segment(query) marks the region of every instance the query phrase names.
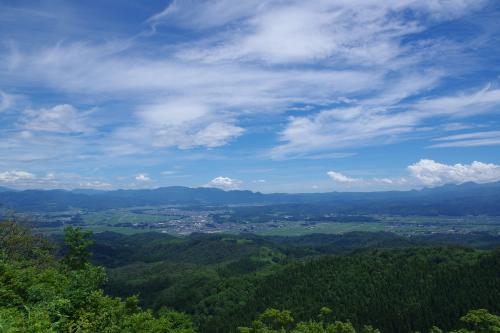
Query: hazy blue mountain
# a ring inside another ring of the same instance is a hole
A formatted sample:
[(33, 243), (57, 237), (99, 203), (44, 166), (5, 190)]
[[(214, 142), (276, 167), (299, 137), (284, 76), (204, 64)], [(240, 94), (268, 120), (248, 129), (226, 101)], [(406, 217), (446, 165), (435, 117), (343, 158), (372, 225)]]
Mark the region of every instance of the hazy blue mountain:
[(248, 191), (225, 191), (213, 188), (192, 188), (177, 186), (152, 189), (103, 191), (89, 190), (68, 191), (64, 190), (42, 190), (4, 191), (0, 192), (0, 203), (17, 211), (51, 211), (64, 210), (70, 208), (79, 208), (91, 210), (99, 210), (113, 208), (150, 205), (179, 204), (202, 205), (255, 204), (293, 204), (297, 206), (304, 205), (315, 205), (347, 213), (358, 212), (375, 213), (413, 214), (435, 215), (439, 214), (450, 215), (483, 214), (500, 215), (500, 182), (485, 184), (467, 183), (459, 185), (448, 185), (429, 189), (404, 191), (368, 192), (343, 192), (288, 194), (282, 193), (266, 194)]
[(83, 194), (93, 195), (96, 194), (102, 194), (106, 192), (105, 190), (87, 189), (75, 189), (71, 190), (72, 193)]

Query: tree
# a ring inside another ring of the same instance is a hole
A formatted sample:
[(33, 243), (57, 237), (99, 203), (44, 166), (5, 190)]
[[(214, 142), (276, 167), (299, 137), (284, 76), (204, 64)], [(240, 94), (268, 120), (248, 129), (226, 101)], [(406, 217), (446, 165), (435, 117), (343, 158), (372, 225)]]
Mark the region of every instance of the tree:
[[(326, 316), (330, 316), (332, 312), (329, 308), (324, 307), (320, 311), (321, 321), (315, 321), (299, 322), (296, 326), (292, 325), (294, 321), (291, 312), (286, 310), (279, 310), (272, 308), (268, 308), (260, 315), (258, 319), (252, 323), (252, 327), (241, 327), (237, 330), (242, 333), (298, 333), (356, 333), (356, 330), (350, 322), (346, 322), (336, 321), (327, 325), (323, 320)], [(366, 326), (362, 333), (381, 333), (378, 331)]]
[(468, 326), (472, 328), (474, 333), (489, 333), (500, 332), (500, 316), (495, 315), (490, 313), (485, 309), (470, 310), (466, 315), (461, 318), (461, 321), (465, 323)]
[(0, 256), (5, 259), (12, 260), (21, 260), (19, 259), (28, 260), (34, 260), (49, 259), (50, 253), (53, 248), (46, 240), (41, 237), (32, 234), (31, 230), (13, 221), (0, 221)]
[(272, 308), (268, 308), (259, 316), (259, 320), (265, 324), (266, 326), (274, 329), (278, 329), (283, 330), (281, 329), (289, 328), (293, 324), (294, 320), (290, 311), (286, 310), (280, 310)]
[(65, 237), (64, 241), (66, 248), (67, 252), (64, 259), (64, 263), (72, 270), (76, 270), (81, 269), (89, 262), (89, 258), (92, 255), (88, 248), (93, 245), (94, 241), (90, 239), (92, 232), (88, 231), (84, 232), (79, 228), (75, 228), (71, 226), (65, 229)]
[[(32, 252), (16, 251), (14, 256), (0, 256), (0, 333), (9, 333), (27, 332), (34, 333), (54, 333), (71, 332), (94, 333), (196, 333), (195, 327), (188, 316), (173, 311), (163, 310), (156, 317), (151, 310), (144, 311), (139, 307), (137, 298), (133, 297), (126, 300), (108, 296), (99, 287), (105, 277), (104, 269), (91, 265), (88, 260), (89, 233), (82, 234), (80, 230), (70, 229), (67, 233), (68, 255), (63, 259), (65, 264), (61, 266), (54, 257), (40, 266), (32, 257)], [(16, 235), (15, 240), (21, 235), (28, 240), (33, 237), (27, 229), (19, 229), (14, 225), (8, 225), (8, 234)], [(11, 243), (5, 241), (10, 237), (3, 237), (2, 245)]]

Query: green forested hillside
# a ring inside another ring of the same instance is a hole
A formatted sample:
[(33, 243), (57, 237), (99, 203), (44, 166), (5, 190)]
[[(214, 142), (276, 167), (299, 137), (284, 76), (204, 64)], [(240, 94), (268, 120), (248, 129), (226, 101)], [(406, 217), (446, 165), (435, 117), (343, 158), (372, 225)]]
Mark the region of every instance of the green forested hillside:
[[(301, 321), (313, 317), (323, 305), (335, 309), (334, 318), (340, 320), (351, 320), (355, 327), (370, 324), (386, 332), (405, 332), (429, 329), (434, 322), (445, 328), (451, 328), (457, 325), (457, 318), (471, 308), (486, 308), (500, 312), (500, 252), (482, 253), (476, 251), (453, 248), (422, 248), (392, 251), (373, 251), (347, 256), (327, 257), (303, 263), (292, 264), (277, 272), (266, 276), (255, 282), (254, 291), (242, 305), (225, 313), (213, 317), (209, 321), (216, 325), (221, 322), (227, 323), (228, 327), (243, 323), (268, 307), (291, 310)], [(204, 307), (208, 312), (211, 306)]]
[(105, 295), (100, 287), (106, 280), (104, 269), (92, 265), (87, 262), (88, 253), (85, 249), (89, 243), (85, 235), (74, 229), (68, 231), (66, 239), (67, 255), (60, 261), (51, 255), (51, 246), (42, 239), (32, 236), (29, 231), (11, 223), (0, 223), (0, 333), (27, 332), (39, 333), (62, 332), (106, 332), (111, 333), (134, 332), (172, 332), (183, 333), (196, 332), (190, 318), (180, 313), (164, 309), (155, 316), (148, 310), (141, 310), (135, 297), (128, 298), (124, 300)]
[[(59, 246), (31, 234), (29, 230), (10, 222), (0, 224), (0, 332), (100, 332), (232, 332), (253, 333), (292, 332), (328, 333), (423, 332), (445, 332), (432, 326), (436, 325), (448, 330), (465, 327), (457, 332), (491, 333), (500, 331), (500, 318), (487, 311), (500, 312), (500, 250), (478, 250), (456, 247), (420, 246), (395, 242), (396, 249), (390, 249), (389, 235), (381, 235), (382, 243), (373, 242), (373, 235), (357, 234), (337, 239), (328, 246), (324, 238), (317, 236), (303, 239), (292, 246), (290, 239), (272, 240), (253, 236), (197, 235), (185, 239), (153, 234), (126, 236), (111, 234), (98, 235), (92, 248), (98, 261), (109, 263), (108, 276), (104, 269), (89, 263), (90, 234), (70, 228)], [(346, 245), (351, 241), (359, 242), (361, 249)], [(102, 286), (116, 296), (109, 296), (102, 290)]]
[[(384, 332), (425, 331), (435, 324), (451, 329), (457, 325), (460, 317), (472, 308), (485, 308), (500, 312), (500, 251), (482, 250), (453, 246), (430, 246), (431, 240), (413, 240), (386, 233), (353, 233), (344, 235), (316, 235), (284, 238), (247, 235), (234, 236), (222, 235), (194, 235), (185, 239), (142, 235), (147, 241), (137, 243), (137, 236), (122, 236), (124, 243), (117, 243), (114, 235), (99, 235), (95, 256), (103, 256), (99, 251), (104, 248), (111, 253), (130, 252), (120, 263), (115, 262), (108, 271), (110, 279), (105, 289), (113, 294), (123, 296), (139, 294), (144, 306), (156, 309), (166, 306), (190, 313), (203, 332), (232, 332), (234, 327), (247, 325), (268, 307), (291, 310), (298, 321), (316, 317), (319, 310), (325, 306), (334, 309), (333, 318), (337, 320), (350, 320), (354, 326), (373, 325)], [(465, 243), (484, 245), (485, 238), (473, 235), (461, 237)], [(435, 238), (437, 243), (452, 243), (457, 240), (439, 235)]]

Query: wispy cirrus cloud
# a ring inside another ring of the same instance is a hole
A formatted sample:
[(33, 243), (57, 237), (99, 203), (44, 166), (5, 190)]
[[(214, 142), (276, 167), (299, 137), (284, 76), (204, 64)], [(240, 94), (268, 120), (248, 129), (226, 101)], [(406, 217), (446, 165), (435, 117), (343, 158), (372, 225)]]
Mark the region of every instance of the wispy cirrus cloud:
[[(449, 3), (438, 1), (423, 2), (409, 1), (340, 1), (317, 1), (313, 2), (293, 1), (247, 1), (243, 4), (236, 4), (226, 0), (218, 0), (213, 2), (193, 1), (174, 1), (163, 11), (149, 19), (152, 24), (176, 25), (185, 29), (224, 28), (221, 32), (196, 48), (188, 48), (180, 54), (184, 57), (199, 59), (206, 61), (216, 61), (232, 59), (255, 60), (274, 63), (305, 62), (327, 59), (335, 63), (343, 62), (365, 66), (384, 63), (394, 59), (407, 50), (401, 44), (400, 40), (403, 36), (422, 31), (430, 21), (444, 21), (458, 17), (470, 11), (481, 7), (484, 2), (464, 1)], [(405, 10), (413, 12), (424, 20), (412, 19), (401, 15)]]
[(12, 95), (8, 94), (1, 90), (0, 91), (0, 112), (5, 111), (11, 107), (14, 103), (14, 98)]
[(67, 104), (60, 105), (57, 105), (51, 108), (31, 109), (24, 110), (21, 120), (21, 127), (26, 130), (62, 133), (84, 133), (93, 130), (88, 119), (92, 111), (81, 112), (71, 105)]
[(36, 80), (62, 92), (83, 94), (100, 97), (127, 98), (133, 106), (124, 112), (131, 114), (137, 122), (131, 127), (116, 127), (116, 134), (111, 138), (129, 142), (129, 137), (122, 134), (132, 132), (146, 134), (151, 132), (153, 139), (144, 141), (151, 142), (155, 146), (188, 148), (202, 146), (211, 148), (226, 144), (243, 133), (244, 129), (235, 124), (242, 117), (258, 117), (267, 113), (286, 113), (287, 107), (295, 103), (326, 103), (337, 94), (350, 94), (369, 89), (372, 84), (382, 79), (382, 73), (376, 71), (308, 69), (275, 69), (249, 65), (220, 63), (208, 65), (197, 62), (187, 62), (172, 58), (163, 59), (122, 55), (123, 45), (111, 45), (73, 44), (57, 44), (32, 54), (28, 53), (24, 58), (25, 73), (35, 73)]
[(437, 139), (433, 140), (439, 142), (428, 146), (434, 148), (461, 147), (475, 147), (479, 146), (500, 145), (500, 131), (483, 131), (481, 132), (475, 132), (448, 136), (436, 138)]
[[(174, 0), (162, 9), (157, 3), (133, 12), (135, 17), (116, 15), (118, 22), (103, 20), (97, 7), (80, 12), (77, 4), (55, 6), (49, 2), (40, 9), (24, 5), (0, 6), (0, 59), (0, 110), (12, 110), (12, 96), (27, 96), (16, 108), (21, 112), (1, 112), (0, 152), (11, 156), (10, 161), (0, 161), (0, 167), (16, 171), (37, 162), (37, 171), (55, 164), (62, 168), (87, 168), (89, 174), (119, 160), (129, 178), (145, 159), (163, 170), (162, 159), (176, 158), (186, 164), (212, 156), (213, 169), (238, 156), (268, 164), (261, 169), (277, 167), (272, 163), (289, 163), (291, 168), (335, 158), (352, 159), (366, 158), (361, 149), (418, 139), (420, 148), (474, 147), (498, 144), (498, 137), (494, 133), (471, 135), (467, 133), (478, 124), (489, 126), (488, 132), (496, 132), (500, 94), (495, 82), (498, 26), (485, 12), (494, 13), (497, 8), (493, 2), (485, 0), (375, 1), (284, 1)], [(373, 184), (398, 183), (394, 178), (381, 176)], [(191, 185), (205, 183), (206, 175), (191, 181)], [(141, 166), (141, 170), (155, 178), (155, 173)], [(193, 162), (189, 174), (199, 173)], [(83, 19), (92, 12), (96, 19)], [(53, 29), (53, 19), (58, 21), (58, 29)]]
[(294, 158), (306, 152), (314, 151), (318, 152), (336, 149), (350, 148), (383, 143), (400, 137), (406, 133), (410, 133), (418, 122), (416, 115), (407, 113), (395, 114), (388, 114), (385, 110), (367, 109), (360, 107), (346, 108), (322, 111), (312, 116), (302, 117), (291, 117), (286, 127), (281, 133), (281, 139), (284, 143), (272, 149), (271, 158)]
[[(240, 4), (224, 1), (205, 2), (189, 1), (189, 3), (175, 2), (149, 19), (150, 24), (167, 25), (179, 25), (187, 29), (206, 27), (218, 28), (227, 24), (235, 24), (227, 31), (216, 32), (217, 40), (206, 36), (175, 45), (167, 56), (145, 56), (135, 51), (138, 46), (132, 41), (104, 43), (83, 42), (63, 43), (29, 52), (18, 52), (16, 63), (39, 82), (63, 91), (93, 94), (128, 94), (132, 91), (139, 92), (137, 103), (159, 93), (167, 96), (164, 104), (175, 103), (179, 99), (197, 99), (206, 108), (216, 105), (216, 113), (233, 113), (233, 118), (252, 112), (258, 114), (263, 111), (284, 112), (294, 103), (325, 103), (340, 96), (378, 91), (393, 98), (403, 98), (434, 85), (436, 80), (421, 80), (432, 76), (414, 77), (404, 83), (397, 79), (385, 79), (389, 61), (403, 71), (407, 65), (413, 66), (418, 59), (413, 59), (411, 45), (402, 46), (402, 37), (424, 30), (428, 21), (449, 20), (481, 5), (477, 2), (464, 2), (450, 6), (442, 4), (419, 4), (413, 1), (381, 3), (341, 3), (326, 1), (314, 3), (269, 1)], [(307, 64), (321, 64), (321, 68), (274, 68), (247, 61), (252, 59), (282, 63), (295, 62)], [(392, 13), (412, 10), (425, 16), (426, 20), (406, 20)], [(236, 138), (236, 128), (229, 128), (227, 122), (223, 130)], [(185, 135), (186, 141), (204, 141), (196, 136)], [(356, 65), (354, 69), (346, 69), (345, 64)], [(181, 146), (197, 146), (196, 142), (190, 145), (181, 142)], [(410, 87), (417, 82), (421, 83), (419, 87)], [(223, 145), (230, 140), (219, 140)], [(181, 130), (176, 132), (176, 136), (183, 134)], [(163, 112), (168, 115), (169, 109), (165, 108)], [(396, 91), (406, 86), (406, 90)], [(373, 101), (380, 97), (372, 96)], [(186, 114), (190, 112), (187, 105)]]
[[(353, 107), (343, 107), (319, 112), (311, 116), (299, 117), (292, 117), (286, 127), (281, 133), (281, 139), (284, 143), (274, 148), (270, 153), (274, 158), (293, 157), (306, 151), (320, 151), (335, 148), (348, 148), (388, 143), (405, 139), (407, 135), (413, 133), (432, 119), (455, 118), (464, 118), (486, 113), (496, 113), (500, 103), (500, 89), (493, 89), (489, 87), (472, 93), (426, 99), (415, 103), (404, 104), (404, 109), (395, 105), (368, 106), (363, 104)], [(495, 144), (496, 138), (490, 137), (486, 140), (476, 140), (475, 145)], [(452, 143), (433, 144), (432, 147), (444, 147), (453, 146)], [(470, 145), (474, 144), (471, 140)]]
[(113, 185), (104, 181), (89, 177), (76, 174), (66, 173), (60, 173), (47, 172), (43, 174), (21, 170), (11, 170), (0, 172), (0, 186), (5, 186), (16, 189), (67, 189), (82, 188), (105, 189), (112, 189)]
[(425, 98), (418, 102), (414, 107), (421, 112), (422, 117), (426, 117), (450, 115), (456, 117), (466, 117), (490, 111), (494, 107), (498, 107), (500, 104), (500, 88), (492, 88), (490, 84), (488, 86), (477, 91), (467, 92), (462, 92), (458, 94), (433, 98)]

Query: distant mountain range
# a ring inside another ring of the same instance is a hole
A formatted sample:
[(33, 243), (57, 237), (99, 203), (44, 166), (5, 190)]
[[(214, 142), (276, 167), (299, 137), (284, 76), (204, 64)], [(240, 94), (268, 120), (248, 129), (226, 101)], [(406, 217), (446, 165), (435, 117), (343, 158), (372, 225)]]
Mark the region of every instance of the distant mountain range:
[(500, 215), (500, 182), (486, 184), (466, 183), (459, 185), (447, 185), (440, 187), (420, 190), (373, 192), (338, 192), (291, 194), (281, 193), (265, 194), (257, 192), (235, 190), (225, 191), (214, 188), (192, 188), (177, 186), (153, 189), (104, 191), (92, 190), (29, 190), (17, 191), (0, 188), (0, 204), (4, 207), (20, 212), (27, 211), (59, 211), (75, 208), (94, 210), (140, 206), (154, 206), (172, 204), (188, 205), (273, 204), (316, 205), (327, 206), (342, 212), (411, 214), (424, 215), (462, 215), (473, 214)]
[(9, 188), (0, 186), (0, 192), (14, 191), (14, 190)]

